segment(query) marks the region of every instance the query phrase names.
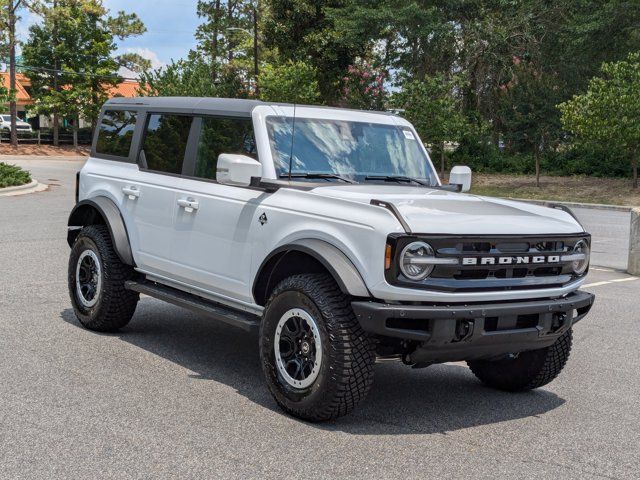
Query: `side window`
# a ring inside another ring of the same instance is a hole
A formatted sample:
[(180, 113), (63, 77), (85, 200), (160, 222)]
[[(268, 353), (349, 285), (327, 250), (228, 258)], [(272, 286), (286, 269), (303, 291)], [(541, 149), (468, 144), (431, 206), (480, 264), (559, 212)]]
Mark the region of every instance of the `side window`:
[(184, 157), (193, 117), (185, 115), (163, 114), (150, 114), (148, 120), (143, 145), (144, 152), (148, 169), (168, 173), (181, 174)]
[(252, 121), (250, 118), (231, 118), (203, 117), (201, 134), (199, 140), (195, 165), (195, 176), (200, 178), (215, 179), (218, 156), (222, 153), (242, 154), (257, 158), (257, 153)]
[(115, 110), (105, 111), (98, 132), (98, 137), (96, 147), (96, 152), (102, 154), (128, 158), (135, 127), (137, 114), (133, 111)]

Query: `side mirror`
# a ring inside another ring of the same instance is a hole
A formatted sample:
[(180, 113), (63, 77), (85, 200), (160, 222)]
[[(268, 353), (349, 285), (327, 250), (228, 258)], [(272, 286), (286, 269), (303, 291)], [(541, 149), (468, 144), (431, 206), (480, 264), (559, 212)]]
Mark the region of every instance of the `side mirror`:
[(236, 154), (228, 154), (224, 153), (219, 155), (216, 170), (216, 180), (222, 184), (244, 186), (249, 186), (252, 177), (261, 177), (262, 171), (262, 166), (259, 162), (252, 158), (244, 155)]
[(470, 168), (466, 166), (454, 166), (451, 171), (449, 179), (449, 185), (459, 185), (462, 192), (468, 192), (471, 187), (472, 173)]

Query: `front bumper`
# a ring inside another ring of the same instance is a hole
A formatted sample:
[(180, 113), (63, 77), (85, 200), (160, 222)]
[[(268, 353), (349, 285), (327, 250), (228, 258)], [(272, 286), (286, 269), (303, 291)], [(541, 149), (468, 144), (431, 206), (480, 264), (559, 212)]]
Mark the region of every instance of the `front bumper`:
[(594, 295), (586, 292), (576, 291), (562, 298), (525, 301), (518, 301), (456, 305), (401, 305), (381, 303), (370, 301), (353, 301), (352, 307), (363, 329), (367, 332), (387, 337), (393, 337), (416, 342), (423, 351), (419, 361), (447, 361), (486, 358), (503, 354), (543, 348), (551, 344), (588, 313), (594, 301)]

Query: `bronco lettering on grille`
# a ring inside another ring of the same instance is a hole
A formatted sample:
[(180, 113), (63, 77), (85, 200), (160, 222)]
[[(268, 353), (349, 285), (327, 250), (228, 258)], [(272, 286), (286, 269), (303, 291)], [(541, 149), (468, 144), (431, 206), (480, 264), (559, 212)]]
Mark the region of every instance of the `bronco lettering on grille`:
[(560, 263), (560, 255), (543, 256), (545, 255), (538, 255), (536, 256), (511, 256), (489, 257), (462, 257), (462, 265), (500, 265), (525, 264)]

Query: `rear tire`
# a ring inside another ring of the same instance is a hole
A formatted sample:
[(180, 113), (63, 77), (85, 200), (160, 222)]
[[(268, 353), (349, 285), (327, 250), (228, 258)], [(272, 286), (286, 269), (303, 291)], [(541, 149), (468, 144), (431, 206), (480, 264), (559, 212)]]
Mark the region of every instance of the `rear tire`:
[(291, 415), (309, 421), (325, 421), (347, 414), (365, 398), (373, 383), (373, 366), (375, 362), (375, 342), (361, 327), (352, 310), (347, 296), (342, 293), (332, 278), (325, 274), (294, 275), (282, 281), (275, 289), (268, 300), (260, 329), (260, 356), (268, 387), (279, 406)]
[(572, 342), (572, 330), (568, 330), (550, 346), (542, 349), (522, 352), (515, 356), (493, 361), (485, 360), (467, 361), (468, 366), (478, 379), (488, 386), (505, 391), (525, 391), (541, 387), (555, 379), (565, 366), (571, 350)]
[(81, 324), (87, 329), (104, 332), (116, 331), (129, 323), (135, 311), (139, 297), (138, 293), (125, 289), (125, 282), (133, 278), (135, 274), (134, 268), (121, 262), (114, 249), (108, 229), (105, 225), (90, 225), (82, 229), (76, 238), (70, 254), (68, 274), (68, 287), (74, 311)]

